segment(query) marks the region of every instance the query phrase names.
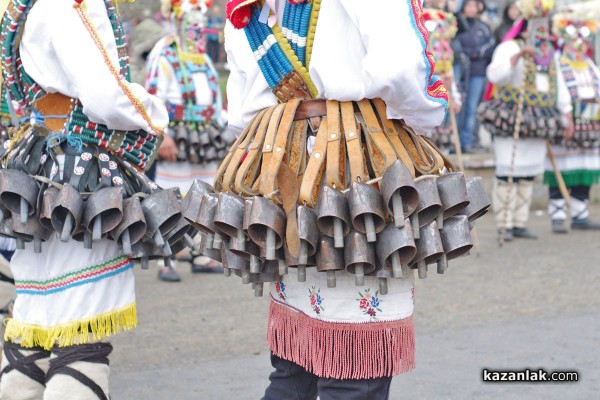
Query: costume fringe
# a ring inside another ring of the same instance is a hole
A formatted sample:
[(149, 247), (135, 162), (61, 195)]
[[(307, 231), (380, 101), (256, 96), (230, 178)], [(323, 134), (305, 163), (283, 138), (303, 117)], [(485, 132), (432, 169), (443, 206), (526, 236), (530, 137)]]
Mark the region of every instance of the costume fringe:
[(61, 347), (88, 343), (98, 341), (115, 334), (132, 329), (137, 325), (136, 303), (132, 304), (121, 309), (97, 315), (93, 317), (49, 327), (21, 322), (11, 318), (6, 320), (5, 340), (13, 342), (18, 341), (24, 347), (34, 347), (39, 346), (49, 351), (55, 344)]
[(326, 322), (312, 318), (303, 313), (271, 300), (267, 338), (268, 344), (272, 352), (279, 357), (292, 361), (319, 377), (342, 379), (366, 379), (393, 376), (413, 369), (415, 365), (414, 325), (412, 316), (401, 320), (386, 322), (352, 323), (340, 323)]

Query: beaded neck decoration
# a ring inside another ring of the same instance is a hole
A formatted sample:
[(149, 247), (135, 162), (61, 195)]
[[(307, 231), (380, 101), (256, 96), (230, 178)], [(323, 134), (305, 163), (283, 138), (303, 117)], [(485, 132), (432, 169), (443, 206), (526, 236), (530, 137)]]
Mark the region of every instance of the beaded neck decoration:
[[(167, 108), (169, 113), (170, 125), (176, 123), (183, 122), (197, 129), (203, 124), (211, 122), (217, 115), (217, 103), (221, 95), (216, 72), (209, 57), (203, 56), (200, 63), (198, 59), (193, 58), (189, 60), (185, 57), (185, 53), (178, 52), (178, 45), (174, 41), (162, 49), (161, 54), (166, 60), (174, 72), (184, 104), (182, 105), (167, 103)], [(191, 75), (197, 73), (203, 73), (206, 75), (209, 87), (211, 92), (212, 104), (208, 105), (199, 105), (196, 101), (196, 89)], [(156, 62), (156, 66), (150, 70), (148, 74), (149, 86), (148, 90), (150, 94), (157, 94), (158, 70), (161, 67)]]
[[(525, 66), (524, 70), (525, 80), (524, 104), (529, 107), (550, 108), (555, 108), (557, 92), (555, 62), (550, 63), (548, 71), (549, 83), (549, 92), (542, 92), (538, 91), (536, 81), (536, 75), (538, 71), (536, 63), (534, 59), (530, 57), (525, 57), (524, 62)], [(498, 99), (506, 103), (517, 103), (520, 96), (520, 92), (519, 88), (512, 86), (501, 86), (495, 91), (494, 98)]]
[(302, 98), (306, 99), (315, 98), (318, 92), (308, 73), (312, 48), (320, 6), (320, 0), (286, 0), (281, 28), (277, 23), (271, 28), (267, 23), (268, 16), (271, 12), (263, 3), (257, 0), (252, 1), (235, 0), (228, 2), (227, 9), (228, 18), (237, 29), (243, 28), (258, 64), (269, 86), (280, 102), (286, 102), (294, 98)]
[[(592, 80), (595, 92), (595, 98), (600, 100), (600, 78), (591, 65), (592, 61), (587, 59), (584, 61), (575, 61), (567, 54), (562, 54), (560, 58), (560, 67), (572, 100), (574, 102), (579, 101), (578, 81), (577, 80), (574, 71), (578, 71), (587, 70), (588, 76), (590, 76)], [(584, 68), (581, 68), (581, 63), (585, 63)]]
[[(11, 99), (17, 101), (19, 105), (19, 112), (26, 116), (28, 121), (43, 118), (33, 107), (34, 101), (40, 99), (46, 94), (42, 89), (27, 73), (22, 64), (18, 47), (27, 15), (36, 0), (11, 0), (2, 20), (0, 40), (2, 44), (2, 73)], [(69, 142), (95, 145), (108, 149), (117, 155), (125, 158), (141, 169), (149, 168), (156, 155), (156, 151), (161, 139), (156, 135), (142, 131), (132, 131), (116, 132), (103, 125), (91, 122), (83, 112), (83, 106), (79, 100), (74, 100), (70, 115), (53, 117), (68, 118), (64, 128), (60, 133), (69, 136)], [(129, 64), (125, 36), (116, 9), (112, 0), (104, 0), (105, 5), (112, 28), (117, 48), (119, 68), (118, 73), (122, 79), (129, 81)]]

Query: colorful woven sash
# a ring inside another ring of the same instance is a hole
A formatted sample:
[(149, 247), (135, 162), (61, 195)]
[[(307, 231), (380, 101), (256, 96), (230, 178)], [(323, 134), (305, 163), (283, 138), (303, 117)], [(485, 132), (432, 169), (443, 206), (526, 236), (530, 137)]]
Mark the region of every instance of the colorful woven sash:
[[(20, 108), (20, 112), (27, 116), (40, 115), (33, 107), (34, 102), (47, 94), (42, 89), (27, 73), (23, 67), (20, 56), (18, 46), (28, 11), (33, 5), (36, 0), (12, 0), (3, 18), (0, 39), (2, 46), (2, 62), (4, 79), (11, 99), (17, 101)], [(112, 151), (117, 155), (124, 157), (138, 167), (144, 169), (148, 169), (157, 152), (159, 139), (156, 135), (141, 131), (125, 131), (117, 132), (103, 125), (92, 123), (83, 112), (83, 104), (76, 100), (64, 129), (59, 133), (76, 136), (75, 141), (87, 144), (94, 144)], [(104, 0), (106, 8), (113, 31), (117, 49), (120, 75), (129, 82), (129, 62), (125, 36), (114, 5), (112, 0)]]

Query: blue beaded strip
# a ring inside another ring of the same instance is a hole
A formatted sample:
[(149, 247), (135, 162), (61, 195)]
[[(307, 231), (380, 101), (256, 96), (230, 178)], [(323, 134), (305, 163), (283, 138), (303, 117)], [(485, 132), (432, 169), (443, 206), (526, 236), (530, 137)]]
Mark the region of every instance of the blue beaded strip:
[[(265, 23), (259, 21), (261, 10), (257, 8), (253, 12), (249, 23), (244, 29), (249, 43), (259, 66), (269, 86), (273, 89), (279, 85), (285, 77), (292, 73), (295, 69), (277, 41), (271, 28)], [(304, 67), (306, 62), (306, 42), (312, 10), (312, 3), (304, 2), (295, 5), (286, 0), (281, 29), (283, 34), (288, 40), (293, 51)]]

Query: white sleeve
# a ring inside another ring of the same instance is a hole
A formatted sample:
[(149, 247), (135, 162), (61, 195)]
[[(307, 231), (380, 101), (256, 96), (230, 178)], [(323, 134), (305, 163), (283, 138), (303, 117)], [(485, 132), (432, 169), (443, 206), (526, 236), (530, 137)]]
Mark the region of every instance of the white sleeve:
[(422, 23), (422, 9), (419, 1), (412, 0), (378, 0), (375, 6), (372, 1), (358, 0), (342, 0), (342, 4), (359, 29), (366, 52), (362, 65), (364, 72), (365, 98), (382, 98), (387, 106), (388, 117), (394, 119), (404, 119), (408, 125), (419, 131), (428, 131), (442, 123), (447, 109), (447, 92), (440, 80), (433, 73), (434, 66), (433, 57), (426, 52), (427, 32)]
[(572, 100), (570, 94), (559, 63), (559, 58), (555, 56), (554, 63), (555, 61), (557, 88), (557, 101), (556, 106), (561, 114), (567, 114), (573, 111)]
[(227, 54), (227, 62), (230, 70), (227, 82), (227, 113), (229, 118), (228, 123), (228, 129), (237, 136), (244, 128), (248, 122), (244, 118), (243, 102), (247, 89), (247, 80), (245, 72), (238, 64), (236, 57), (236, 44), (238, 47), (235, 36), (239, 36), (239, 34), (228, 20), (225, 27), (225, 42), (224, 46)]
[[(132, 102), (111, 72), (103, 56), (74, 7), (74, 0), (37, 0), (28, 15), (20, 48), (23, 65), (30, 76), (47, 92), (59, 92), (67, 96), (79, 99), (83, 103), (84, 111), (91, 121), (107, 125), (110, 129), (131, 130), (142, 129), (149, 132), (153, 130), (142, 114), (136, 110)], [(112, 64), (119, 70), (117, 48), (110, 21), (103, 0), (85, 0), (82, 5), (85, 9), (106, 50)], [(160, 99), (150, 95), (141, 85), (126, 82), (123, 78), (122, 82), (129, 88), (134, 100), (140, 103), (152, 124), (160, 130), (168, 125), (168, 116), (165, 108)]]
[[(501, 44), (496, 48), (493, 54), (491, 64), (487, 67), (486, 74), (488, 79), (491, 83), (502, 86), (510, 84), (519, 64), (517, 66), (512, 66), (511, 62), (511, 58), (518, 53), (519, 53), (520, 49), (518, 45), (515, 41), (509, 41)], [(519, 60), (519, 63), (523, 62)]]

